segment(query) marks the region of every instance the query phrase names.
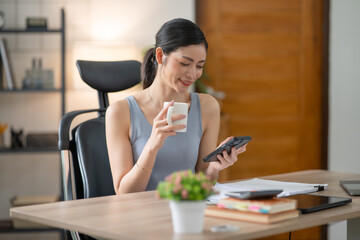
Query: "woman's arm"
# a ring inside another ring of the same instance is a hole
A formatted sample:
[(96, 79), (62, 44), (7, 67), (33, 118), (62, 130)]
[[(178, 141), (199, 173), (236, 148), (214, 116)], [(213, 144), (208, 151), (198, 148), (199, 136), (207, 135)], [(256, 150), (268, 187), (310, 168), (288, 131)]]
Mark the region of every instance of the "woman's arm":
[[(204, 95), (200, 98), (201, 104), (202, 117), (203, 127), (203, 136), (200, 144), (199, 155), (197, 162), (196, 171), (204, 171), (205, 174), (209, 176), (214, 180), (218, 178), (219, 171), (220, 171), (234, 164), (237, 160), (237, 155), (245, 151), (246, 151), (246, 145), (242, 146), (241, 148), (237, 149), (233, 146), (229, 155), (225, 149), (223, 152), (223, 156), (218, 155), (218, 161), (209, 163), (205, 163), (203, 160), (204, 157), (216, 149), (217, 142), (220, 125), (220, 108), (218, 103), (215, 98), (209, 95)], [(222, 143), (220, 143), (218, 147), (224, 144), (233, 138), (228, 136)]]
[(126, 100), (122, 100), (109, 106), (106, 112), (106, 139), (108, 150), (110, 164), (115, 192), (118, 194), (123, 193), (141, 191), (145, 189), (151, 172), (150, 173), (142, 172), (140, 168), (135, 168), (133, 162), (132, 148), (129, 137), (130, 135), (130, 113), (128, 104)]
[(203, 130), (203, 135), (200, 144), (199, 149), (199, 153), (196, 167), (196, 171), (203, 171), (206, 175), (211, 176), (212, 179), (217, 179), (218, 175), (218, 171), (214, 171), (213, 169), (209, 169), (210, 163), (203, 162), (203, 158), (210, 153), (216, 148), (217, 144), (220, 125), (220, 107), (216, 99), (210, 95), (206, 94), (199, 94), (201, 109), (202, 124)]

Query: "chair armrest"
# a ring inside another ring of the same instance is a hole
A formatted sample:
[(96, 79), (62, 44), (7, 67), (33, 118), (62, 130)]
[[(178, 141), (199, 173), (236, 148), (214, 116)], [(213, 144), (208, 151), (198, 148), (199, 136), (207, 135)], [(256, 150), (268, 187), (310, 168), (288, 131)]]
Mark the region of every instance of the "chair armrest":
[(58, 147), (60, 151), (65, 150), (70, 150), (70, 135), (69, 133), (72, 121), (79, 115), (93, 112), (97, 112), (101, 113), (106, 111), (106, 109), (102, 108), (103, 109), (98, 109), (80, 110), (72, 111), (65, 114), (63, 116), (61, 119), (59, 126), (59, 136)]

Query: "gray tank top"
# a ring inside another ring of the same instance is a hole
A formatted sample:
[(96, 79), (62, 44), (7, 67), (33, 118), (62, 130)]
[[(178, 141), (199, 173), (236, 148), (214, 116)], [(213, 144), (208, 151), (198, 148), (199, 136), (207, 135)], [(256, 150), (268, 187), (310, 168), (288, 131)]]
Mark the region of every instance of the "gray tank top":
[[(175, 171), (191, 169), (194, 173), (197, 160), (202, 133), (201, 110), (199, 97), (197, 93), (191, 93), (191, 104), (188, 115), (187, 133), (178, 132), (176, 136), (171, 136), (166, 139), (162, 148), (158, 152), (149, 182), (147, 186), (146, 190), (155, 190), (159, 181), (163, 181), (165, 177)], [(129, 105), (131, 121), (131, 135), (130, 139), (132, 148), (134, 164), (136, 163), (140, 155), (152, 132), (152, 126), (143, 114), (138, 104), (133, 96), (126, 97)]]

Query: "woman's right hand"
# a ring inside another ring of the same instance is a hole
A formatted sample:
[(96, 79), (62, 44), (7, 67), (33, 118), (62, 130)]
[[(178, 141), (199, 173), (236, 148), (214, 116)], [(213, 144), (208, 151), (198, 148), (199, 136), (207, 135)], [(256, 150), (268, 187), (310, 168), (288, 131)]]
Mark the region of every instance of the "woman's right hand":
[[(164, 142), (167, 137), (176, 135), (176, 134), (175, 130), (179, 130), (185, 128), (186, 126), (187, 125), (179, 124), (169, 125), (167, 121), (167, 114), (169, 107), (174, 105), (174, 101), (173, 100), (165, 107), (164, 107), (154, 119), (153, 121), (152, 132), (150, 137), (148, 141), (148, 144), (150, 144), (151, 149), (154, 149), (158, 150), (162, 147)], [(182, 114), (177, 114), (179, 115), (174, 115), (172, 116), (172, 120), (173, 122), (181, 119), (184, 119), (186, 116)]]

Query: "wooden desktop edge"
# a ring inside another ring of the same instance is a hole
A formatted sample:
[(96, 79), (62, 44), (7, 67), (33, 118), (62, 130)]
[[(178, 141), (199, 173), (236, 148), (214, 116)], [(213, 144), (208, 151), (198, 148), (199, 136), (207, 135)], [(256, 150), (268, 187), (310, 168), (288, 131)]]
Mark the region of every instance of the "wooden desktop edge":
[[(304, 171), (266, 176), (261, 178), (274, 180), (285, 181), (328, 183), (329, 185), (328, 189), (324, 191), (318, 192), (316, 194), (321, 195), (325, 195), (349, 197), (353, 199), (353, 203), (348, 205), (302, 216), (299, 218), (276, 224), (270, 224), (261, 231), (241, 234), (242, 237), (247, 238), (255, 238), (268, 236), (289, 231), (292, 231), (325, 224), (332, 222), (360, 217), (360, 197), (352, 197), (346, 193), (338, 183), (338, 179), (345, 180), (360, 176), (360, 174), (343, 173), (326, 171), (327, 170), (306, 170)], [(10, 209), (10, 213), (11, 217), (36, 222), (42, 224), (49, 225), (54, 227), (61, 228), (83, 232), (96, 236), (112, 238), (114, 237), (98, 230), (89, 231), (89, 229), (69, 223), (62, 223), (60, 224), (55, 221), (49, 221), (49, 219), (31, 215), (38, 210), (45, 210), (52, 207), (52, 204), (43, 204), (41, 205), (37, 205), (22, 207), (18, 207)], [(155, 201), (160, 201), (155, 198), (155, 194), (152, 192), (133, 193), (128, 196), (144, 197), (149, 198)], [(205, 224), (205, 230), (203, 235), (209, 236), (210, 223)], [(101, 201), (102, 198), (95, 199), (77, 200), (78, 201), (91, 201), (92, 203), (96, 201)], [(214, 218), (210, 218), (206, 217), (205, 222), (215, 222)], [(56, 206), (66, 204), (69, 202), (58, 202)], [(234, 221), (227, 221), (225, 220), (221, 223), (234, 223)]]

